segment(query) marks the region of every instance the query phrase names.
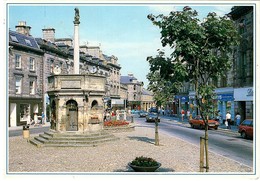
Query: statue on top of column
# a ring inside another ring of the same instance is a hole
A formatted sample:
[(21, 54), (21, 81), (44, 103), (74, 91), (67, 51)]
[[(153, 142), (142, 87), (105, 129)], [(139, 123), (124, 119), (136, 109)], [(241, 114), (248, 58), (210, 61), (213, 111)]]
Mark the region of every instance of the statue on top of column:
[(80, 20), (79, 9), (77, 8), (74, 9), (75, 11), (74, 24), (80, 24), (79, 18)]

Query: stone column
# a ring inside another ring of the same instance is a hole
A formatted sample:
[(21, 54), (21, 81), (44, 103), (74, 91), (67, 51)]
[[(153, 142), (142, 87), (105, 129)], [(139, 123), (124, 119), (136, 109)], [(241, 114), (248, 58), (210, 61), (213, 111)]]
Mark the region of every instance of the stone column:
[(73, 9), (75, 10), (74, 25), (74, 74), (79, 74), (79, 57), (80, 59), (79, 54), (79, 23), (80, 25), (79, 16), (80, 18), (79, 13), (79, 9), (77, 8)]

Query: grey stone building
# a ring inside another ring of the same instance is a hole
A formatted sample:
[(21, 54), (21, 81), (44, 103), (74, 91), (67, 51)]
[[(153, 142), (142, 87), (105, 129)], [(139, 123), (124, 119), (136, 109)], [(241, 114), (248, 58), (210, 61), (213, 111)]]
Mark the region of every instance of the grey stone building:
[(43, 56), (44, 52), (41, 50), (36, 41), (30, 34), (31, 27), (26, 25), (26, 22), (20, 22), (16, 27), (16, 31), (9, 31), (9, 38), (8, 75), (9, 115), (9, 126), (16, 126), (23, 125), (29, 123), (34, 116), (34, 114), (40, 115), (43, 109), (42, 105), (43, 93), (43, 78), (44, 74), (43, 69)]
[(254, 92), (254, 50), (254, 35), (254, 29), (255, 31), (254, 22), (254, 17), (253, 6), (236, 6), (232, 8), (231, 13), (229, 13), (236, 24), (238, 31), (242, 38), (239, 45), (236, 49), (234, 57), (233, 66), (233, 77), (234, 85), (233, 83), (234, 91), (234, 108), (235, 112), (239, 112), (241, 116), (242, 120), (246, 118), (253, 118)]
[[(48, 77), (55, 74), (55, 70), (60, 70), (60, 73), (64, 75), (73, 73), (73, 66), (74, 68), (73, 57), (74, 52), (73, 45), (73, 40), (69, 38), (65, 38), (55, 39), (55, 28), (42, 28), (43, 38), (35, 38), (30, 35), (30, 31), (31, 27), (26, 25), (26, 22), (21, 21), (16, 27), (16, 31), (9, 31), (9, 102), (9, 126), (14, 126), (23, 125), (30, 122), (34, 117), (35, 112), (39, 117), (43, 111), (49, 121), (50, 117), (50, 106), (49, 98), (47, 94), (48, 89), (47, 87)], [(109, 56), (102, 54), (102, 51), (98, 48), (99, 56), (95, 57), (92, 55), (96, 54), (95, 49), (90, 52), (84, 51), (84, 45), (80, 50), (80, 74), (86, 74), (91, 73), (93, 67), (97, 68), (95, 74), (106, 77), (105, 98), (111, 99), (112, 98), (120, 99), (120, 67), (115, 56)]]
[(141, 108), (142, 95), (143, 83), (142, 81), (138, 81), (137, 78), (135, 78), (133, 74), (129, 74), (126, 76), (121, 76), (120, 81), (121, 84), (123, 84), (127, 85), (127, 97), (128, 107), (130, 107), (132, 109), (140, 110)]
[[(253, 40), (254, 42), (254, 19), (253, 6), (234, 6), (229, 14), (231, 18), (234, 22), (242, 38), (238, 47), (234, 47), (234, 54), (230, 55), (230, 59), (232, 62), (232, 68), (222, 77), (217, 80), (212, 80), (212, 82), (216, 87), (215, 91), (216, 95), (214, 106), (215, 111), (219, 110), (221, 115), (222, 115), (222, 119), (225, 119), (226, 112), (229, 110), (232, 116), (231, 119), (234, 120), (237, 112), (239, 112), (241, 116), (241, 120), (248, 118), (253, 118), (253, 111), (254, 79), (253, 75), (254, 75), (253, 69), (254, 53)], [(195, 95), (195, 90), (194, 85), (188, 83), (184, 83), (184, 85), (180, 91), (181, 93), (175, 96), (174, 104), (173, 108), (173, 113), (177, 113), (181, 109), (188, 110), (189, 108), (191, 112), (195, 111), (195, 114), (200, 114), (196, 108)]]

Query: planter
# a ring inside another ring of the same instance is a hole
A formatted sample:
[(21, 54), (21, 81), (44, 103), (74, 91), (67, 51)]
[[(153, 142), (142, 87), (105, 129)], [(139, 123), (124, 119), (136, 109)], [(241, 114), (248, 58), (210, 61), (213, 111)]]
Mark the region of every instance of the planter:
[(161, 165), (160, 163), (156, 163), (158, 164), (155, 166), (151, 166), (147, 167), (141, 166), (132, 165), (131, 163), (128, 163), (129, 167), (131, 167), (134, 171), (139, 172), (153, 172), (157, 170)]

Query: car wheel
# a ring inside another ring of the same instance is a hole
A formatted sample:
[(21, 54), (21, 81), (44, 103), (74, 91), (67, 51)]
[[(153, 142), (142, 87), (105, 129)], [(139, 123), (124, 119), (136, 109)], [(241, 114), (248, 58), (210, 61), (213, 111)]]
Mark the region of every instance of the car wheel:
[(242, 133), (241, 131), (241, 137), (245, 139), (247, 138), (247, 136), (244, 130)]
[(215, 130), (218, 130), (218, 127), (216, 127)]
[(203, 125), (201, 123), (199, 126), (199, 129), (203, 129)]
[(191, 128), (194, 128), (194, 125), (192, 124), (190, 124)]

